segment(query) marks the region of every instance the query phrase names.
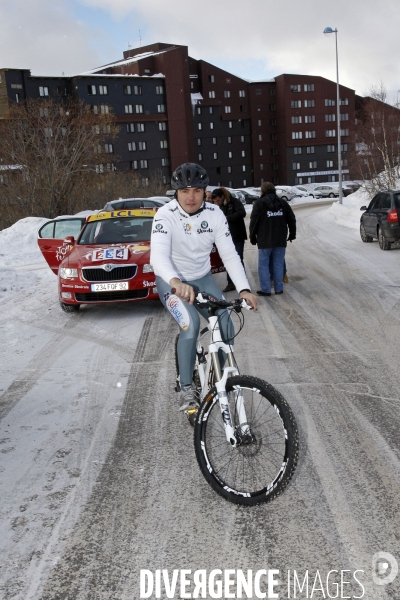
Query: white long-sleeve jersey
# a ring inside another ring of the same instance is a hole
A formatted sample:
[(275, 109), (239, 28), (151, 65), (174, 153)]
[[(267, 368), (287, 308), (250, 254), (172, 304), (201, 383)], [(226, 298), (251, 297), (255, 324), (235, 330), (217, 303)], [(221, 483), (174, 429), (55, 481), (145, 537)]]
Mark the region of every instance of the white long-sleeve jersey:
[(167, 282), (176, 277), (183, 281), (190, 281), (203, 277), (211, 270), (210, 255), (214, 243), (227, 270), (238, 291), (250, 288), (243, 266), (234, 246), (225, 216), (218, 206), (204, 202), (200, 210), (192, 215), (184, 211), (175, 199), (158, 209), (153, 222), (151, 241), (151, 256), (150, 260), (156, 274)]

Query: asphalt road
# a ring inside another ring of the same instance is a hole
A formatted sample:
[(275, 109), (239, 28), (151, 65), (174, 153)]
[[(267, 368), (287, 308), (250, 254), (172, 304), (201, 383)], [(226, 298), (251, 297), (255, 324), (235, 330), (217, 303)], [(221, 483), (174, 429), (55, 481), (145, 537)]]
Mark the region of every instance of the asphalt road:
[[(235, 507), (216, 495), (203, 479), (195, 460), (191, 427), (178, 411), (174, 387), (173, 322), (159, 305), (89, 308), (77, 316), (59, 315), (57, 306), (45, 317), (40, 315), (40, 303), (35, 304), (36, 323), (24, 319), (25, 335), (32, 342), (23, 377), (20, 370), (8, 374), (9, 380), (1, 398), (3, 448), (14, 448), (0, 456), (8, 485), (2, 511), (3, 565), (0, 588), (3, 600), (139, 600), (139, 570), (207, 569), (279, 570), (279, 598), (363, 597), (369, 600), (399, 599), (400, 576), (386, 586), (373, 583), (372, 555), (387, 551), (400, 561), (400, 509), (399, 368), (400, 249), (382, 253), (377, 244), (363, 244), (354, 231), (323, 220), (324, 207), (297, 210), (298, 236), (287, 252), (289, 282), (281, 296), (261, 299), (259, 312), (246, 315), (245, 328), (235, 345), (240, 371), (266, 379), (281, 391), (293, 409), (300, 431), (300, 459), (294, 478), (282, 496), (269, 504), (253, 508)], [(247, 243), (244, 256), (252, 288), (257, 289), (257, 251)], [(44, 439), (39, 432), (45, 401), (52, 411)], [(308, 569), (308, 584), (294, 596), (293, 571), (302, 582)], [(13, 464), (13, 477), (7, 471), (7, 460), (27, 445), (27, 449)], [(341, 578), (346, 582), (336, 597), (333, 583)], [(34, 328), (46, 334), (35, 347)], [(20, 428), (30, 421), (32, 439)]]

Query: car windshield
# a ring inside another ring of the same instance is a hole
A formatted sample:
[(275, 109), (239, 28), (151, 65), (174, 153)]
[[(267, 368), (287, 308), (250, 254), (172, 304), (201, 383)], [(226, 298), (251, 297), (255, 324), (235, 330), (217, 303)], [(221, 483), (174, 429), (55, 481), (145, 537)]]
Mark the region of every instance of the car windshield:
[(83, 230), (78, 242), (79, 245), (101, 245), (108, 244), (131, 243), (149, 241), (151, 236), (152, 224), (153, 218), (137, 217), (125, 218), (114, 218), (88, 222)]

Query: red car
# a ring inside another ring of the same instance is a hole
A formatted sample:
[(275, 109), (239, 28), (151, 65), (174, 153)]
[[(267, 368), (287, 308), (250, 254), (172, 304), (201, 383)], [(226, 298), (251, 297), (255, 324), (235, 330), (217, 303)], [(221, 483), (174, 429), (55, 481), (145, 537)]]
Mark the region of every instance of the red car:
[[(150, 264), (150, 239), (155, 209), (143, 209), (102, 212), (85, 217), (73, 217), (52, 220), (43, 225), (38, 232), (38, 244), (49, 266), (58, 277), (59, 283), (59, 299), (62, 310), (69, 313), (79, 310), (81, 304), (96, 304), (110, 302), (122, 302), (148, 299), (153, 300), (158, 298), (154, 272)], [(215, 246), (211, 255), (212, 273), (225, 270)]]

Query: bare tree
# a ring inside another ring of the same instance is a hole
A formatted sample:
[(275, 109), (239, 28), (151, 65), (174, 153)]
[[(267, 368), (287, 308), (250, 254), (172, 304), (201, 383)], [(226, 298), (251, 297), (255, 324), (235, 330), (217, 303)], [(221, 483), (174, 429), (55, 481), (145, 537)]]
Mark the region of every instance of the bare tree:
[(96, 184), (93, 172), (102, 170), (105, 175), (113, 175), (114, 163), (117, 158), (109, 152), (113, 150), (112, 144), (119, 130), (107, 105), (100, 114), (94, 114), (89, 106), (77, 101), (57, 102), (50, 99), (42, 100), (29, 99), (25, 102), (13, 104), (5, 118), (0, 121), (0, 165), (1, 169), (0, 202), (3, 224), (28, 215), (53, 218), (61, 214), (72, 214), (78, 201), (80, 191)]
[(396, 182), (400, 174), (399, 166), (400, 148), (400, 111), (398, 107), (387, 102), (387, 92), (382, 82), (379, 86), (371, 88), (370, 94), (361, 99), (357, 111), (355, 150), (353, 160), (360, 176), (364, 180), (365, 186), (371, 196), (375, 195), (379, 190), (396, 187)]

